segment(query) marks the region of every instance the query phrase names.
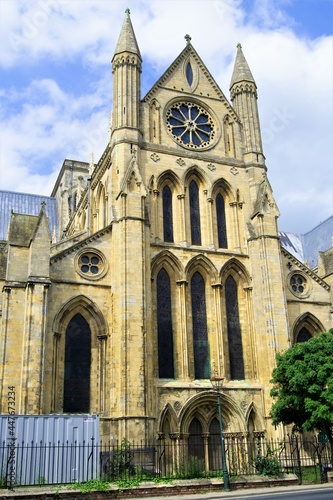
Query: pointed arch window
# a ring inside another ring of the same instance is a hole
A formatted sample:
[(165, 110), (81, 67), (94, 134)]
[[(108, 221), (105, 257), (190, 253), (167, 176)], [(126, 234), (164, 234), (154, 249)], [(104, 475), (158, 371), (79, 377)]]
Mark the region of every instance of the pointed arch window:
[(216, 198), (216, 214), (217, 220), (218, 242), (218, 247), (221, 248), (227, 248), (228, 244), (227, 243), (227, 232), (226, 225), (225, 208), (225, 204), (224, 199), (220, 193), (219, 193)]
[(158, 356), (159, 378), (174, 378), (174, 367), (173, 344), (172, 315), (170, 277), (163, 267), (159, 272), (157, 276), (157, 312), (158, 334)]
[(299, 332), (296, 339), (296, 343), (302, 343), (307, 341), (312, 338), (312, 337), (307, 328), (303, 327)]
[(91, 334), (89, 326), (87, 322), (81, 314), (76, 314), (69, 323), (66, 331), (65, 342), (65, 362), (64, 385), (64, 390), (63, 411), (67, 413), (89, 413), (90, 409), (90, 381), (91, 359)]
[(229, 275), (225, 283), (226, 310), (227, 318), (228, 343), (229, 347), (230, 375), (231, 380), (243, 380), (245, 377), (243, 353), (242, 339), (239, 315), (237, 284), (236, 283), (232, 276)]
[(163, 189), (162, 193), (163, 203), (163, 221), (164, 241), (174, 243), (173, 232), (173, 221), (172, 198), (172, 193), (170, 188), (166, 185)]
[(196, 379), (206, 379), (210, 378), (210, 363), (208, 338), (206, 305), (205, 288), (205, 283), (203, 278), (199, 272), (195, 272), (192, 277), (191, 282), (192, 321), (194, 357), (194, 370)]
[(199, 191), (197, 183), (193, 179), (189, 185), (190, 214), (191, 238), (191, 245), (201, 245), (201, 237), (200, 216), (199, 195)]

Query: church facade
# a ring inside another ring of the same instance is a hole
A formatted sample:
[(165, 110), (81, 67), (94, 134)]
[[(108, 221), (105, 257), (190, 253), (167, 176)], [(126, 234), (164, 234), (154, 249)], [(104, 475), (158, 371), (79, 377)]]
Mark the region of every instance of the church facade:
[[(279, 213), (268, 178), (261, 138), (255, 81), (239, 44), (230, 86), (230, 102), (224, 95), (187, 37), (185, 48), (142, 99), (140, 82), (142, 59), (128, 12), (112, 60), (113, 88), (112, 124), (109, 143), (97, 164), (65, 160), (50, 200), (44, 200), (38, 215), (14, 210), (10, 217), (6, 240), (1, 243), (0, 277), (3, 290), (0, 345), (1, 369), (1, 413), (6, 413), (8, 387), (15, 387), (17, 414), (99, 413), (102, 437), (123, 440), (189, 439), (193, 435), (208, 436), (216, 430), (217, 415), (216, 396), (210, 378), (223, 376), (222, 413), (225, 432), (234, 435), (280, 437), (283, 431), (270, 426), (270, 381), (276, 354), (333, 326), (332, 309), (333, 257), (329, 250), (320, 257), (320, 265), (312, 269), (281, 246), (277, 223)], [(51, 205), (57, 209), (54, 227), (50, 224)]]

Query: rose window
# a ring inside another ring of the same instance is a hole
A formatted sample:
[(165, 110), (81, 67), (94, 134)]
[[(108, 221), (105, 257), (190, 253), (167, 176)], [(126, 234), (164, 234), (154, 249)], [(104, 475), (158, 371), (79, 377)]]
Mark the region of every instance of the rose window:
[(208, 112), (201, 106), (191, 102), (179, 102), (172, 105), (167, 112), (166, 115), (167, 128), (175, 141), (184, 146), (195, 149), (200, 148), (204, 148), (210, 145), (214, 137), (215, 133), (214, 123)]

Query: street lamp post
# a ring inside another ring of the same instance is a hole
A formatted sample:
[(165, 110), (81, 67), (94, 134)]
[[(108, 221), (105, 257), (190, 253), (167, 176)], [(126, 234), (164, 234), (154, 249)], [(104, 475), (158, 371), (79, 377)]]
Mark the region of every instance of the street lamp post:
[(221, 391), (223, 383), (224, 378), (217, 375), (214, 375), (211, 380), (212, 385), (217, 394), (217, 401), (219, 417), (220, 433), (221, 445), (222, 467), (223, 472), (224, 490), (226, 491), (230, 491), (230, 487), (228, 470), (227, 465), (225, 449), (225, 444), (223, 432), (223, 427), (221, 405)]

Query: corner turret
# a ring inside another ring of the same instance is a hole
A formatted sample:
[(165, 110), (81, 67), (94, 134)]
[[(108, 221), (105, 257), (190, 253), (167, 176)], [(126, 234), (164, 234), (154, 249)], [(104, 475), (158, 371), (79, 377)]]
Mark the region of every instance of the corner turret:
[(139, 126), (139, 107), (140, 103), (141, 73), (142, 59), (133, 28), (130, 17), (130, 12), (127, 8), (125, 18), (112, 61), (113, 85), (113, 102), (112, 125), (113, 131), (120, 128), (132, 128), (137, 129)]

